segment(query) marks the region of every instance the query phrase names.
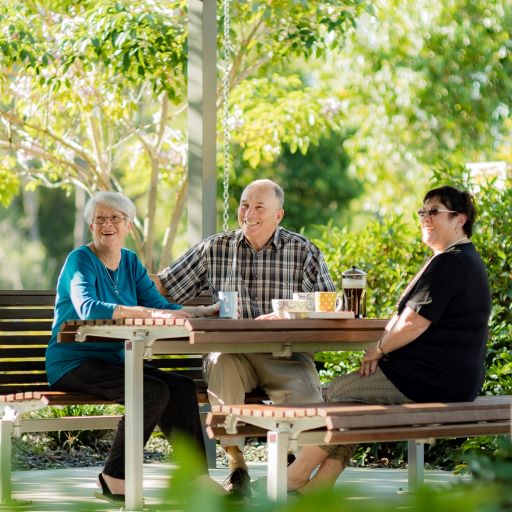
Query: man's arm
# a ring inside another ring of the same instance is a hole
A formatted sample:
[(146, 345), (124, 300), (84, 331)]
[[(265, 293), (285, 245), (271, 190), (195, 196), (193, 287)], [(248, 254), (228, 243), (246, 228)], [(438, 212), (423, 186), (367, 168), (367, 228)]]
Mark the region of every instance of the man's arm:
[(311, 280), (313, 283), (313, 290), (318, 291), (336, 291), (336, 287), (330, 275), (329, 270), (321, 252), (315, 245), (314, 250), (309, 257), (304, 274), (305, 278)]
[(203, 291), (208, 289), (208, 273), (207, 252), (205, 248), (205, 240), (197, 244), (189, 250), (169, 266), (162, 270), (158, 275), (161, 287), (157, 284), (159, 290), (163, 287), (164, 293), (170, 297), (174, 302), (181, 303), (185, 303), (198, 295)]
[(160, 279), (158, 274), (148, 274), (150, 278), (154, 283), (156, 287), (160, 294), (164, 297), (168, 295), (168, 293), (166, 289), (163, 285)]

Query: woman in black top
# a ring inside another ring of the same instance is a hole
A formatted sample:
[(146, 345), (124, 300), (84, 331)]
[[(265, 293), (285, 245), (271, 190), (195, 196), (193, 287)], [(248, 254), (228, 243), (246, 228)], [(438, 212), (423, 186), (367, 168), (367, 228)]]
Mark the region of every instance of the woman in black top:
[[(449, 402), (474, 400), (480, 391), (484, 376), (484, 361), (487, 336), (487, 325), (491, 307), (490, 289), (484, 265), (470, 240), (476, 213), (471, 194), (452, 187), (446, 186), (429, 191), (424, 198), (424, 204), (418, 211), (421, 224), (423, 241), (434, 253), (406, 288), (398, 304), (397, 312), (387, 325), (384, 335), (375, 346), (366, 351), (359, 371), (338, 377), (330, 384), (327, 395), (328, 402), (358, 401), (370, 403), (395, 403), (441, 401)], [(288, 469), (288, 489), (307, 492), (320, 486), (333, 485), (355, 451), (356, 445), (310, 446), (304, 448)], [(315, 476), (310, 479), (311, 472), (318, 467)]]

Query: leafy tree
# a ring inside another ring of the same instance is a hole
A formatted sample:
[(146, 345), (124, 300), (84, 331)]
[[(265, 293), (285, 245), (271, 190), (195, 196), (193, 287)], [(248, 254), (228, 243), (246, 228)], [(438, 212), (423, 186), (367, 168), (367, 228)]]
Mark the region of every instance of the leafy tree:
[[(183, 208), (186, 189), (185, 80), (187, 21), (185, 0), (166, 3), (106, 0), (78, 2), (67, 0), (17, 2), (6, 0), (0, 9), (0, 82), (2, 86), (0, 93), (0, 150), (4, 157), (0, 166), (1, 200), (6, 205), (16, 192), (20, 176), (27, 176), (37, 185), (82, 190), (88, 194), (98, 189), (120, 190), (136, 199), (143, 214), (134, 234), (134, 245), (148, 268), (158, 267), (154, 250), (156, 239), (172, 226), (174, 230), (164, 243), (163, 253), (168, 255)], [(275, 146), (275, 129), (269, 129), (251, 116), (260, 114), (277, 124), (284, 142), (305, 152), (310, 141), (318, 141), (322, 134), (338, 126), (343, 115), (325, 117), (321, 114), (328, 96), (291, 77), (266, 76), (266, 70), (293, 56), (321, 56), (330, 48), (338, 47), (364, 5), (360, 0), (328, 1), (315, 3), (293, 0), (238, 2), (232, 4), (232, 32), (233, 60), (229, 80), (235, 99), (232, 118), (240, 117), (244, 124), (234, 129), (234, 140), (240, 140), (247, 150), (245, 157), (254, 165), (257, 160), (272, 161), (278, 154), (266, 148)], [(272, 109), (277, 93), (279, 98), (275, 117)], [(306, 116), (304, 106), (312, 104)]]
[(314, 68), (314, 78), (324, 85), (329, 82), (334, 90), (345, 89), (347, 117), (356, 133), (345, 145), (352, 162), (352, 171), (365, 180), (365, 193), (360, 201), (355, 203), (353, 212), (366, 211), (374, 215), (411, 210), (416, 206), (411, 202), (421, 194), (429, 178), (431, 168), (441, 164), (456, 165), (467, 162), (493, 160), (499, 155), (512, 161), (510, 150), (510, 112), (512, 105), (511, 59), (512, 5), (508, 0), (390, 0), (377, 3), (374, 13), (359, 17), (356, 31), (350, 34), (342, 52), (332, 51), (325, 61)]
[[(240, 146), (236, 146), (233, 151), (236, 174), (230, 186), (231, 194), (229, 202), (231, 212), (236, 212), (239, 198), (244, 187), (256, 177), (273, 179), (284, 187), (285, 193), (285, 216), (282, 226), (295, 231), (304, 231), (310, 236), (315, 233), (315, 225), (329, 224), (340, 226), (347, 221), (346, 215), (350, 201), (360, 193), (362, 188), (361, 182), (347, 174), (349, 160), (343, 146), (346, 137), (335, 131), (330, 135), (309, 146), (307, 153), (304, 155), (298, 151), (293, 152), (285, 145), (276, 161), (271, 163), (260, 163), (256, 169), (252, 169), (242, 158)], [(236, 225), (236, 215), (231, 215), (232, 225)], [(219, 212), (223, 205), (219, 203)]]

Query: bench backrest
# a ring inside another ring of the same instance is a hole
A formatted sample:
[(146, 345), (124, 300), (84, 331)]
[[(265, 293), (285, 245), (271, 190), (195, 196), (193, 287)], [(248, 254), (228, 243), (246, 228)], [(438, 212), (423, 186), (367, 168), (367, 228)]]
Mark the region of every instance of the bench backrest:
[[(0, 395), (39, 391), (45, 392), (49, 390), (45, 369), (45, 350), (51, 335), (51, 329), (54, 312), (55, 292), (50, 290), (16, 290), (10, 291), (0, 290)], [(164, 370), (171, 370), (188, 376), (195, 380), (198, 390), (200, 401), (207, 402), (206, 388), (202, 375), (202, 357), (198, 354), (186, 356), (154, 356), (152, 364)], [(189, 304), (194, 305), (211, 303), (211, 297), (201, 296)]]

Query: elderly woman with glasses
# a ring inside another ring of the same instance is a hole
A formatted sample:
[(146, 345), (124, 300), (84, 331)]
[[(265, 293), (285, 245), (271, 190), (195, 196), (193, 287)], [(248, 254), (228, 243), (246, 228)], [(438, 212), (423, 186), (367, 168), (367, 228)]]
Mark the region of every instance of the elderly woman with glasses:
[[(389, 322), (382, 337), (377, 344), (366, 351), (359, 371), (336, 378), (328, 387), (327, 402), (354, 401), (391, 404), (438, 401), (453, 402), (474, 400), (480, 391), (484, 376), (484, 359), (487, 336), (487, 326), (491, 308), (490, 290), (484, 264), (470, 240), (475, 218), (475, 208), (471, 194), (449, 186), (432, 189), (425, 195), (423, 207), (418, 210), (423, 241), (432, 251), (432, 255), (408, 285), (399, 300), (396, 314)], [(355, 452), (356, 445), (305, 446), (288, 469), (288, 490), (306, 493), (319, 487), (332, 486)], [(315, 477), (311, 478), (312, 471), (318, 467)]]
[[(159, 293), (135, 253), (124, 248), (125, 239), (131, 229), (136, 210), (133, 203), (121, 193), (99, 192), (88, 201), (84, 211), (84, 218), (92, 234), (93, 241), (72, 251), (67, 257), (58, 280), (52, 336), (46, 352), (46, 369), (51, 389), (91, 394), (119, 403), (124, 402), (124, 346), (122, 342), (88, 342), (80, 344), (68, 343), (57, 343), (57, 335), (63, 322), (74, 319), (183, 318), (192, 316), (191, 309), (167, 302)], [(157, 425), (167, 438), (173, 433), (179, 432), (189, 437), (204, 458), (205, 450), (194, 381), (187, 377), (160, 370), (147, 364), (144, 368), (144, 444)], [(97, 497), (111, 501), (123, 501), (125, 492), (125, 423), (123, 418), (119, 424), (107, 461), (99, 479), (102, 492), (95, 493)], [(216, 313), (217, 305), (204, 308), (194, 308), (195, 317), (200, 311), (203, 316)]]

